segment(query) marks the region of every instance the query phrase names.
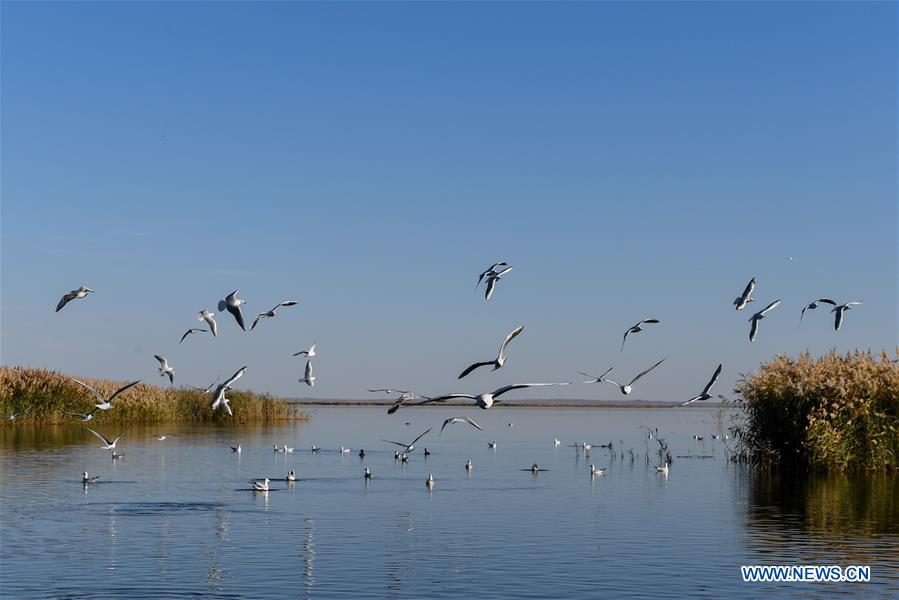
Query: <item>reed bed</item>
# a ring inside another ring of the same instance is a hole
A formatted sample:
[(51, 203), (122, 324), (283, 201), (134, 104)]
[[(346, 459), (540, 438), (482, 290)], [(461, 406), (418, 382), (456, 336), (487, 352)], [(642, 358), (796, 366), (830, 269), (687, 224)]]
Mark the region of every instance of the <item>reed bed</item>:
[[(114, 409), (107, 411), (97, 411), (92, 422), (103, 423), (144, 423), (174, 421), (207, 422), (219, 423), (285, 420), (306, 420), (308, 415), (280, 399), (268, 394), (234, 391), (227, 393), (235, 416), (229, 416), (221, 410), (211, 411), (211, 395), (187, 388), (166, 388), (140, 383), (113, 400)], [(93, 395), (66, 375), (53, 371), (33, 368), (0, 366), (0, 416), (22, 413), (14, 422), (47, 424), (77, 421), (78, 417), (70, 416), (67, 412), (86, 413), (93, 409), (96, 400)], [(92, 386), (103, 396), (110, 394), (128, 382), (77, 377)]]
[(871, 351), (848, 353), (844, 355), (832, 352), (817, 359), (806, 352), (795, 359), (785, 355), (778, 356), (738, 382), (734, 390), (739, 396), (736, 405), (743, 409), (740, 421), (733, 427), (739, 446), (735, 458), (753, 463), (842, 472), (863, 471), (894, 471), (899, 462), (899, 364), (891, 362), (886, 351), (875, 357)]

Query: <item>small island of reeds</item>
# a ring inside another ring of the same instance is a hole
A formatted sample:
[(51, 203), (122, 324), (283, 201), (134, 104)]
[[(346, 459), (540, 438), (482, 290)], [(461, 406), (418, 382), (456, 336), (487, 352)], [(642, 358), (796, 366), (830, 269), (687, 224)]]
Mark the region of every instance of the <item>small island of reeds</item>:
[(785, 355), (778, 356), (738, 382), (734, 391), (739, 395), (736, 405), (743, 410), (739, 424), (734, 428), (741, 446), (736, 458), (760, 465), (841, 472), (864, 471), (896, 471), (899, 460), (899, 364), (892, 362), (885, 351), (876, 357), (871, 351), (840, 354), (833, 352), (816, 359), (806, 352), (795, 359)]
[[(235, 416), (230, 416), (220, 410), (211, 411), (211, 395), (188, 388), (167, 388), (141, 383), (116, 398), (113, 410), (94, 412), (94, 422), (139, 423), (170, 422), (179, 421), (221, 423), (284, 420), (305, 420), (309, 416), (297, 408), (272, 395), (236, 390), (227, 393)], [(0, 416), (18, 415), (13, 423), (48, 424), (78, 421), (78, 417), (66, 413), (87, 413), (94, 408), (95, 398), (68, 375), (44, 369), (0, 366)], [(102, 394), (110, 394), (127, 382), (77, 377)]]

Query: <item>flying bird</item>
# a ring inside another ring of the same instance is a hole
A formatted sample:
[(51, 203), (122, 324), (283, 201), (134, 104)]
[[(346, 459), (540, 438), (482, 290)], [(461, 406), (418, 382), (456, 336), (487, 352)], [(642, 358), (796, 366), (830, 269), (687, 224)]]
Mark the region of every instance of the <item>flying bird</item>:
[(541, 386), (548, 386), (569, 385), (568, 381), (563, 383), (526, 383), (509, 385), (499, 388), (492, 392), (475, 395), (458, 393), (445, 395), (420, 401), (409, 405), (415, 406), (432, 402), (444, 402), (451, 399), (461, 398), (474, 400), (476, 405), (483, 409), (488, 409), (499, 401), (499, 396), (513, 390)]
[[(213, 313), (205, 309), (198, 313), (198, 320), (205, 321), (208, 325), (213, 336), (216, 337), (217, 335), (217, 324), (214, 318), (214, 313)], [(184, 339), (182, 336), (182, 341)]]
[(719, 365), (713, 375), (700, 394), (676, 406), (685, 406), (697, 401), (703, 401), (713, 397), (709, 394), (710, 390), (717, 381), (722, 371), (722, 364)]
[(395, 393), (399, 393), (401, 394), (394, 402), (388, 410), (388, 414), (392, 414), (398, 410), (401, 406), (414, 400), (417, 398), (429, 399), (429, 397), (415, 394), (414, 392), (407, 390), (381, 389), (370, 389), (367, 391), (375, 393), (381, 392), (390, 394)]
[(626, 330), (624, 334), (621, 346), (621, 350), (622, 352), (626, 341), (627, 337), (630, 333), (639, 333), (644, 329), (641, 326), (648, 324), (657, 324), (661, 321), (653, 318), (648, 318), (640, 321)]
[(499, 271), (495, 271), (488, 276), (486, 283), (485, 300), (489, 300), (493, 293), (497, 282), (507, 273), (512, 270), (512, 266), (508, 266)]
[(474, 427), (479, 430), (483, 430), (484, 429), (480, 426), (473, 420), (466, 416), (458, 416), (454, 417), (451, 417), (445, 420), (441, 428), (439, 436), (441, 435), (446, 426), (456, 423), (460, 423), (461, 422), (466, 423)]
[(55, 312), (59, 312), (66, 304), (73, 300), (85, 298), (88, 293), (93, 293), (95, 290), (82, 286), (77, 289), (73, 290), (62, 296), (56, 307)]
[(805, 312), (808, 310), (813, 310), (817, 308), (819, 304), (824, 303), (836, 306), (836, 302), (831, 299), (827, 298), (821, 298), (810, 303), (803, 308), (801, 312), (800, 321), (800, 326)]
[(308, 360), (306, 364), (303, 378), (299, 379), (299, 383), (306, 383), (308, 386), (313, 387), (317, 378), (314, 375), (311, 360)]
[(491, 277), (497, 273), (496, 271), (497, 267), (509, 267), (508, 263), (500, 261), (495, 263), (484, 271), (479, 275), (475, 290), (477, 289), (485, 278)]
[(621, 384), (606, 378), (605, 377), (611, 369), (603, 376), (594, 381), (596, 383), (606, 382), (618, 386), (622, 393), (622, 394), (627, 395), (632, 392), (632, 386), (642, 377), (660, 365), (666, 358), (663, 358), (652, 366), (637, 375), (627, 384)]
[[(198, 328), (189, 328), (183, 335), (179, 342), (179, 344), (184, 341), (185, 338), (192, 334), (202, 332), (206, 332), (206, 329)], [(212, 318), (212, 314), (210, 312), (210, 319)]]
[(110, 450), (115, 449), (117, 443), (127, 432), (130, 427), (121, 432), (118, 436), (111, 441), (107, 438), (101, 434), (89, 428), (85, 427), (85, 428), (92, 433), (99, 439), (103, 442), (102, 448)]
[(194, 390), (199, 391), (205, 394), (206, 393), (210, 393), (215, 386), (218, 380), (218, 378), (215, 379), (210, 385), (205, 388), (200, 388), (193, 386), (188, 385), (187, 388), (188, 387)]
[(227, 310), (234, 318), (241, 329), (245, 331), (245, 325), (243, 316), (240, 307), (241, 305), (246, 303), (246, 301), (238, 298), (237, 297), (238, 290), (235, 291), (226, 296), (225, 300), (219, 302), (218, 307), (219, 311)]
[(299, 356), (304, 355), (310, 358), (316, 356), (316, 351), (315, 349), (318, 341), (314, 341), (312, 345), (310, 346), (308, 350), (304, 350), (293, 354), (293, 356)]
[(591, 378), (590, 380), (582, 383), (600, 383), (607, 380), (604, 378), (613, 370), (613, 366), (606, 370), (601, 376), (596, 376), (583, 372), (577, 372), (580, 374)]
[(225, 395), (226, 392), (232, 390), (231, 385), (244, 374), (247, 369), (247, 366), (243, 366), (228, 379), (216, 387), (213, 393), (213, 402), (211, 406), (214, 412), (220, 405), (229, 415), (233, 416), (232, 410)]
[(166, 376), (170, 379), (170, 383), (173, 384), (174, 373), (174, 369), (170, 366), (165, 358), (159, 355), (154, 355), (154, 356), (160, 364), (160, 367), (158, 368), (160, 376)]
[(859, 305), (863, 303), (863, 301), (851, 301), (834, 307), (831, 312), (835, 313), (834, 329), (838, 331), (841, 327), (844, 316), (844, 312), (852, 309), (852, 306)]
[(493, 366), (493, 371), (497, 370), (503, 367), (507, 358), (506, 354), (506, 350), (509, 343), (513, 339), (523, 331), (525, 325), (520, 325), (511, 332), (505, 338), (501, 345), (497, 358), (493, 360), (475, 363), (466, 368), (458, 377), (458, 379), (463, 378), (474, 370), (483, 366)]
[(98, 410), (110, 410), (112, 407), (112, 400), (122, 393), (140, 382), (140, 380), (132, 382), (120, 388), (106, 398), (102, 397), (94, 388), (79, 380), (73, 378), (74, 381), (92, 392), (100, 403), (95, 405)]
[(386, 440), (382, 439), (381, 441), (397, 445), (404, 448), (404, 453), (408, 454), (409, 453), (413, 452), (415, 448), (414, 444), (420, 439), (426, 435), (431, 431), (430, 427), (429, 429), (422, 433), (409, 444), (394, 441)]
[(88, 413), (68, 412), (65, 413), (74, 416), (78, 416), (82, 422), (90, 421), (94, 418), (93, 415), (99, 408), (96, 407)]
[(251, 332), (262, 318), (272, 318), (276, 316), (276, 310), (281, 307), (287, 307), (296, 305), (299, 301), (292, 300), (288, 300), (280, 303), (268, 311), (258, 314), (251, 326)]
[(754, 342), (757, 336), (759, 324), (759, 321), (765, 317), (767, 313), (777, 307), (781, 302), (780, 298), (772, 302), (764, 309), (752, 315), (750, 319), (751, 323), (750, 335), (749, 336), (750, 342)]
[(747, 285), (741, 295), (736, 298), (733, 303), (737, 311), (741, 310), (745, 308), (747, 304), (755, 300), (750, 297), (756, 286), (756, 281), (754, 276)]

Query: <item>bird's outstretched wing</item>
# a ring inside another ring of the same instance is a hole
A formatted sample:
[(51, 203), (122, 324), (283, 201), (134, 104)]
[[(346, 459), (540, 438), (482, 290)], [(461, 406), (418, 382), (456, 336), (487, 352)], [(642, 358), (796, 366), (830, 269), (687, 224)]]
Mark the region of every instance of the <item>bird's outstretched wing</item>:
[(74, 299), (77, 295), (77, 291), (72, 291), (62, 296), (62, 297), (56, 307), (55, 312), (59, 312), (68, 302)]
[(501, 359), (505, 357), (506, 348), (511, 341), (523, 331), (525, 325), (520, 325), (508, 334), (502, 343), (500, 349), (498, 357)]
[(464, 370), (458, 377), (458, 379), (462, 379), (473, 371), (483, 366), (487, 366), (495, 364), (495, 361), (486, 361), (482, 362), (477, 362), (471, 365)]
[(640, 373), (632, 379), (629, 385), (633, 385), (636, 381), (654, 369), (658, 366), (663, 362), (664, 362), (665, 358), (663, 358), (652, 366), (645, 370)]
[(512, 390), (532, 387), (549, 386), (569, 385), (571, 382), (562, 382), (560, 383), (530, 383), (514, 384), (500, 388), (494, 391), (493, 394), (494, 399), (507, 392)]
[(110, 445), (112, 443), (106, 437), (92, 429), (87, 427), (85, 427), (86, 429), (92, 433), (99, 439), (105, 443), (106, 445)]
[(408, 445), (410, 446), (414, 445), (417, 441), (426, 435), (430, 432), (432, 428), (430, 428), (421, 434), (414, 440)]
[(94, 388), (87, 384), (77, 379), (73, 378), (73, 382), (74, 381), (87, 389), (92, 392), (95, 396), (100, 402), (104, 402), (105, 400)]
[(130, 388), (138, 384), (142, 380), (139, 380), (129, 383), (115, 391), (109, 398), (108, 401), (110, 402), (119, 395)]
[(717, 381), (722, 371), (722, 364), (719, 365), (711, 378), (703, 390), (702, 395), (707, 395), (712, 387)]

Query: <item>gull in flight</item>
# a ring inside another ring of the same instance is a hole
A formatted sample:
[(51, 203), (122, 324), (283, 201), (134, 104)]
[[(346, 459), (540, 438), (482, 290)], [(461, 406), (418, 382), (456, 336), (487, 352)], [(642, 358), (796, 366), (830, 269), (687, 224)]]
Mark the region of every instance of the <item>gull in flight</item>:
[(848, 310), (851, 310), (853, 305), (859, 305), (863, 303), (862, 301), (851, 301), (834, 307), (831, 312), (835, 313), (834, 329), (838, 331), (842, 324), (844, 312)]
[(453, 399), (461, 398), (474, 400), (476, 405), (483, 409), (488, 409), (496, 403), (500, 401), (498, 397), (512, 390), (543, 386), (552, 386), (569, 385), (568, 381), (563, 383), (526, 383), (509, 385), (497, 389), (492, 392), (475, 395), (455, 393), (427, 399), (409, 405), (415, 406), (432, 402), (443, 402)]
[[(210, 328), (211, 333), (215, 338), (217, 335), (217, 324), (214, 318), (214, 314), (206, 309), (204, 309), (198, 313), (198, 320), (206, 322)], [(184, 337), (182, 337), (183, 342)]]
[(466, 416), (457, 416), (455, 417), (451, 417), (445, 420), (441, 428), (439, 436), (441, 435), (446, 426), (456, 423), (462, 422), (470, 425), (474, 427), (479, 430), (483, 430), (484, 429), (480, 426), (473, 420)]
[(308, 386), (313, 387), (317, 378), (314, 375), (312, 367), (311, 360), (308, 360), (305, 367), (304, 377), (298, 380), (300, 384), (301, 383), (306, 383)]
[(132, 382), (118, 389), (108, 397), (104, 399), (94, 388), (79, 380), (73, 378), (74, 381), (91, 391), (99, 401), (99, 404), (95, 405), (98, 410), (110, 410), (112, 407), (112, 400), (125, 391), (140, 382), (140, 380)]
[(73, 300), (85, 298), (88, 293), (93, 293), (95, 290), (82, 286), (77, 289), (73, 290), (62, 296), (54, 312), (58, 312), (67, 304)]
[(738, 311), (744, 309), (748, 304), (755, 300), (750, 297), (756, 286), (756, 281), (754, 276), (747, 285), (741, 295), (734, 300), (733, 304)]
[(304, 350), (293, 354), (293, 356), (299, 356), (304, 355), (310, 358), (316, 356), (316, 352), (315, 348), (316, 348), (317, 341), (315, 340), (308, 350)]
[(82, 475), (82, 483), (85, 485), (92, 484), (96, 482), (100, 477), (100, 476), (89, 477), (88, 472), (84, 471)]
[(104, 449), (111, 450), (115, 449), (117, 443), (127, 432), (130, 427), (121, 432), (118, 436), (111, 441), (107, 438), (101, 434), (89, 428), (85, 427), (87, 429), (103, 442), (102, 448)]
[(831, 299), (827, 298), (821, 298), (810, 303), (803, 308), (801, 312), (800, 321), (800, 326), (805, 312), (808, 310), (813, 310), (817, 308), (819, 304), (823, 303), (833, 305), (831, 306), (836, 306), (836, 302)]
[(500, 261), (495, 263), (480, 274), (475, 289), (475, 291), (485, 278), (489, 278), (496, 274), (497, 267), (509, 267), (508, 263)]
[(154, 355), (154, 356), (160, 364), (159, 371), (160, 376), (168, 376), (172, 385), (173, 383), (174, 373), (174, 369), (170, 366), (165, 358), (159, 355)]
[(270, 480), (267, 478), (260, 480), (254, 480), (250, 481), (251, 486), (253, 491), (268, 492)]
[(713, 397), (709, 394), (710, 390), (717, 381), (722, 371), (722, 364), (719, 365), (713, 375), (700, 394), (676, 406), (685, 406), (697, 401), (703, 401)]
[(288, 300), (280, 303), (267, 312), (259, 313), (253, 322), (251, 326), (251, 332), (262, 318), (272, 318), (276, 316), (276, 310), (281, 307), (287, 307), (296, 305), (299, 301), (292, 300)]
[(218, 307), (219, 311), (227, 310), (234, 318), (241, 329), (245, 331), (245, 325), (243, 316), (240, 307), (241, 305), (246, 303), (246, 301), (238, 298), (237, 297), (238, 290), (235, 291), (226, 296), (225, 300), (219, 302)]
[(80, 417), (81, 421), (84, 422), (90, 421), (94, 418), (93, 414), (100, 409), (95, 407), (94, 409), (87, 413), (69, 412), (65, 412), (67, 414)]
[(215, 387), (218, 380), (218, 378), (215, 379), (210, 385), (205, 388), (200, 388), (188, 385), (187, 387), (188, 387), (194, 390), (199, 391), (203, 393), (210, 393), (213, 388)]
[(483, 366), (493, 366), (493, 371), (497, 370), (503, 367), (507, 358), (506, 353), (507, 346), (510, 342), (513, 339), (523, 331), (525, 325), (520, 325), (511, 332), (505, 338), (501, 345), (497, 358), (493, 360), (475, 363), (466, 368), (457, 378), (462, 379), (476, 369)]
[(754, 342), (757, 336), (760, 321), (766, 316), (766, 314), (775, 308), (782, 302), (779, 299), (772, 302), (762, 310), (753, 314), (749, 320), (751, 321), (751, 326), (749, 338), (750, 342)]
[(378, 393), (378, 392), (390, 394), (397, 393), (402, 394), (394, 402), (388, 410), (388, 414), (393, 414), (403, 405), (412, 401), (419, 397), (426, 399), (430, 399), (430, 397), (418, 395), (409, 390), (379, 389), (369, 389), (368, 392)]
[(489, 300), (493, 293), (497, 282), (507, 273), (512, 270), (512, 266), (507, 266), (499, 271), (494, 271), (487, 276), (485, 298), (485, 300)]
[[(185, 338), (192, 334), (202, 332), (207, 332), (207, 329), (197, 328), (189, 328), (183, 335), (179, 342), (179, 344), (184, 341)], [(209, 313), (209, 318), (212, 319), (212, 313)], [(207, 312), (206, 310), (202, 312)]]
[(229, 402), (224, 393), (231, 390), (231, 384), (243, 375), (247, 369), (247, 366), (242, 366), (237, 372), (224, 382), (216, 387), (213, 396), (212, 410), (215, 411), (220, 405), (229, 415), (233, 415), (232, 409), (228, 403)]
[(413, 452), (415, 448), (414, 444), (420, 439), (426, 435), (432, 430), (430, 428), (421, 434), (410, 443), (408, 444), (394, 441), (386, 440), (382, 439), (381, 441), (397, 445), (404, 448), (404, 453), (409, 453)]
[(626, 341), (627, 337), (630, 333), (639, 333), (644, 329), (641, 326), (648, 324), (657, 324), (661, 321), (653, 318), (648, 318), (640, 321), (626, 330), (624, 334), (621, 346), (621, 350), (622, 352)]
[(618, 386), (623, 395), (629, 395), (632, 391), (632, 386), (642, 377), (660, 365), (665, 359), (665, 357), (652, 366), (637, 375), (627, 384), (622, 384), (606, 378), (604, 377), (612, 370), (610, 369), (602, 376), (594, 381), (585, 383), (597, 383), (606, 382)]

